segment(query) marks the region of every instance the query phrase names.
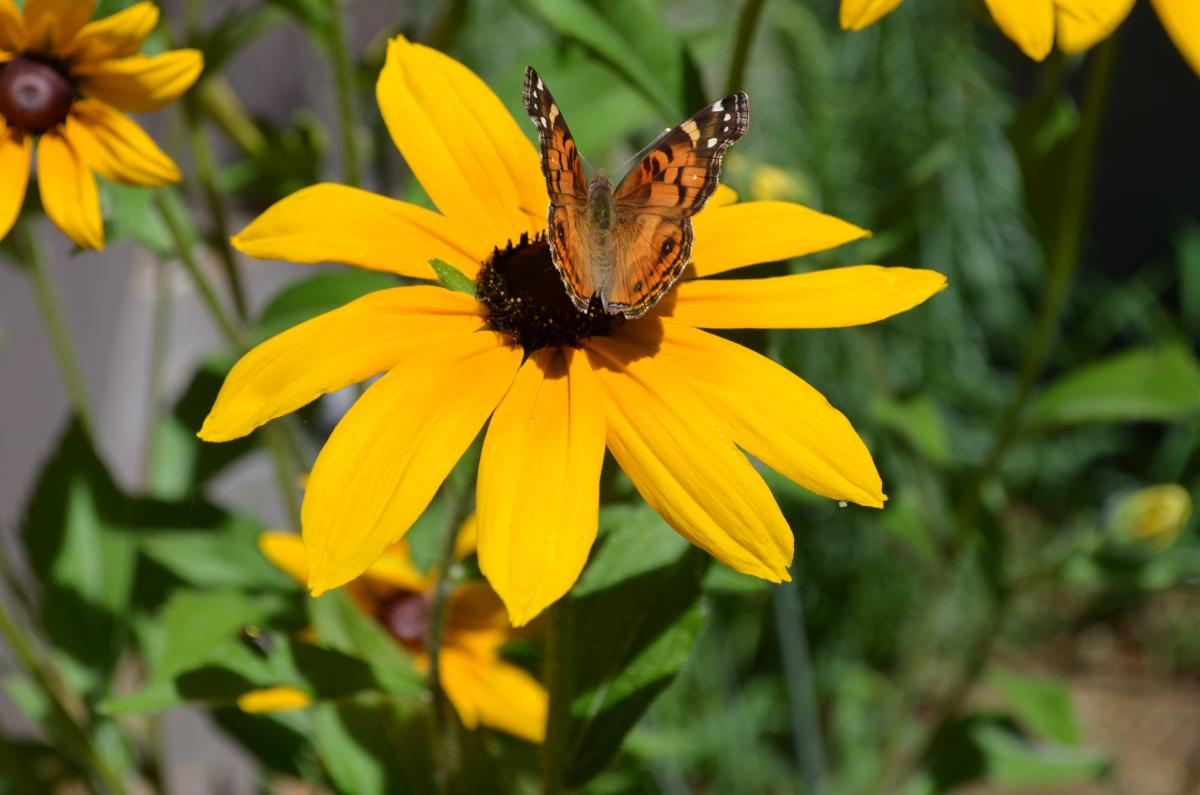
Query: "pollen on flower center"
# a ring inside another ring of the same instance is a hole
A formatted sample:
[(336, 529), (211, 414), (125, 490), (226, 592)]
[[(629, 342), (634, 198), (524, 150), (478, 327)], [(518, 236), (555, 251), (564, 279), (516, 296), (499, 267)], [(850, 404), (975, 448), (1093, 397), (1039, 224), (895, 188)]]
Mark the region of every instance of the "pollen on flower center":
[(53, 63), (26, 56), (18, 56), (0, 66), (0, 113), (11, 126), (32, 133), (43, 132), (63, 122), (67, 116), (74, 98), (74, 92), (69, 77)]
[(580, 312), (571, 301), (554, 265), (544, 236), (529, 237), (524, 233), (515, 245), (510, 241), (504, 249), (496, 248), (491, 257), (482, 267), (476, 279), (477, 298), (487, 309), (489, 328), (511, 335), (528, 353), (546, 347), (579, 346), (583, 340), (596, 336), (608, 336), (623, 318), (606, 314), (595, 298), (587, 313)]
[(402, 645), (413, 651), (418, 651), (423, 648), (428, 627), (429, 617), (429, 601), (423, 593), (410, 591), (402, 591), (379, 606), (378, 618), (384, 626)]

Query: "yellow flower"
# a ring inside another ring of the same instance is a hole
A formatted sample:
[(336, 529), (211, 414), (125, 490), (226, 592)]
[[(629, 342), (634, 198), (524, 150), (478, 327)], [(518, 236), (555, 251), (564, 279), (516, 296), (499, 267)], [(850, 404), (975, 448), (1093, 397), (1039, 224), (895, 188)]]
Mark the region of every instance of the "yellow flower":
[(910, 308), (945, 287), (945, 277), (930, 271), (868, 265), (762, 279), (703, 279), (735, 268), (808, 254), (867, 235), (854, 225), (783, 201), (733, 204), (732, 191), (722, 190), (695, 219), (695, 246), (690, 274), (648, 316), (632, 321), (580, 313), (570, 304), (543, 240), (548, 200), (536, 150), (492, 91), (466, 67), (443, 54), (400, 38), (392, 41), (376, 92), (383, 116), (406, 162), (440, 212), (339, 185), (312, 186), (278, 202), (235, 238), (235, 246), (251, 256), (311, 263), (330, 260), (432, 280), (431, 258), (440, 258), (477, 281), (478, 299), (431, 284), (379, 291), (282, 333), (246, 354), (231, 371), (199, 435), (210, 442), (236, 438), (333, 390), (384, 373), (341, 420), (314, 463), (301, 517), (314, 595), (354, 579), (405, 533), (429, 503), (453, 465), (488, 421), (477, 486), (478, 564), (518, 625), (526, 623), (575, 584), (597, 534), (600, 472), (606, 446), (648, 503), (679, 533), (732, 568), (778, 582), (788, 578), (793, 536), (768, 487), (742, 450), (817, 494), (879, 508), (886, 498), (870, 454), (846, 418), (809, 385), (770, 359), (698, 328), (829, 328), (873, 322)]
[[(1083, 52), (1111, 34), (1132, 10), (1135, 0), (984, 0), (999, 28), (1030, 57), (1040, 61), (1048, 55), (1056, 38), (1061, 49), (1069, 53)], [(1196, 72), (1200, 75), (1200, 4), (1194, 0), (1151, 0), (1163, 25), (1180, 52)], [(859, 30), (872, 24), (897, 7), (902, 0), (841, 0), (840, 22), (842, 29)]]
[[(466, 728), (474, 729), (481, 723), (536, 743), (543, 741), (549, 696), (537, 681), (523, 670), (503, 660), (498, 650), (512, 635), (503, 604), (486, 584), (479, 582), (458, 586), (448, 596), (443, 642), (439, 652), (439, 681)], [(349, 593), (363, 611), (376, 618), (393, 637), (412, 654), (415, 668), (427, 672), (430, 660), (424, 649), (430, 601), (438, 580), (422, 573), (413, 563), (405, 541), (390, 546), (363, 574), (348, 584)], [(269, 532), (260, 536), (259, 547), (270, 561), (303, 584), (309, 578), (301, 538), (293, 533)], [(276, 711), (306, 707), (309, 700), (303, 692), (286, 686), (252, 691), (239, 699), (239, 706), (248, 712)], [(460, 534), (456, 555), (466, 555), (472, 551), (469, 523)]]
[(1112, 514), (1111, 525), (1117, 537), (1126, 540), (1147, 542), (1160, 549), (1168, 547), (1178, 539), (1192, 514), (1192, 501), (1189, 492), (1182, 486), (1172, 483), (1146, 487), (1125, 496), (1117, 503)]
[(180, 96), (199, 76), (203, 61), (198, 50), (175, 50), (150, 57), (137, 54), (142, 42), (158, 23), (158, 8), (145, 1), (105, 18), (93, 22), (94, 0), (26, 0), (22, 14), (11, 0), (0, 0), (0, 240), (12, 229), (24, 199), (35, 139), (38, 147), (37, 178), (43, 206), (50, 219), (78, 246), (102, 250), (104, 238), (95, 174), (128, 185), (159, 186), (180, 180), (177, 166), (125, 112), (143, 113), (157, 110)]

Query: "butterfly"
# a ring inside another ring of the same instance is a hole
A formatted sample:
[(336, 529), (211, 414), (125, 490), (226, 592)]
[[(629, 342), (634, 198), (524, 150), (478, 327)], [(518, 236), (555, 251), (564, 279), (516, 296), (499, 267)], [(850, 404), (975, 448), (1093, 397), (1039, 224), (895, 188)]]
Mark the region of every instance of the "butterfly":
[(680, 277), (689, 261), (693, 242), (692, 216), (701, 210), (716, 189), (723, 155), (749, 128), (749, 100), (742, 91), (724, 97), (663, 134), (615, 188), (602, 170), (589, 183), (573, 138), (555, 100), (534, 68), (526, 67), (523, 97), (526, 109), (538, 129), (543, 169), (550, 198), (547, 232), (552, 259), (575, 307), (586, 314), (595, 298), (605, 313), (636, 319), (650, 310)]

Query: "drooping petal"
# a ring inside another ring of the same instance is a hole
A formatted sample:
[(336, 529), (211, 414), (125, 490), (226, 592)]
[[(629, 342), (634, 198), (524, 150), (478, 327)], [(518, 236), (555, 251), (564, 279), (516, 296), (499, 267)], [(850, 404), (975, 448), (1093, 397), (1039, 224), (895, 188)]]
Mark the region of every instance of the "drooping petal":
[(1151, 0), (1164, 27), (1177, 48), (1196, 73), (1200, 76), (1200, 6), (1190, 0)]
[(770, 201), (753, 201), (704, 210), (694, 218), (695, 244), (692, 256), (692, 266), (698, 278), (754, 264), (782, 260), (832, 248), (866, 236), (868, 232), (844, 221), (793, 203)]
[(1065, 52), (1076, 53), (1087, 50), (1112, 33), (1127, 16), (1134, 6), (1135, 0), (1055, 0), (1056, 10), (1057, 39), (1059, 47)]
[(578, 351), (542, 349), (528, 359), (491, 420), (483, 448), (478, 481), (477, 509), (479, 566), (506, 605), (513, 625), (522, 626), (570, 589), (582, 571), (597, 532), (600, 470), (605, 448), (605, 427), (602, 401), (588, 359)]
[(544, 740), (549, 697), (543, 687), (527, 672), (496, 657), (483, 657), (455, 648), (444, 648), (440, 656), (440, 682), (464, 725), (471, 730), (481, 724), (501, 730), (534, 743), (540, 743)]
[(59, 131), (48, 131), (42, 135), (38, 143), (37, 177), (42, 202), (48, 216), (71, 240), (81, 247), (102, 250), (104, 246), (103, 230), (97, 186), (94, 176), (67, 139)]
[(1041, 61), (1049, 54), (1054, 42), (1054, 31), (1055, 15), (1054, 0), (984, 0), (999, 28), (1010, 39), (1015, 42), (1026, 55), (1035, 60)]
[(275, 203), (232, 239), (235, 248), (252, 257), (304, 263), (336, 262), (418, 278), (435, 278), (429, 260), (438, 257), (473, 278), (493, 244), (478, 235), (478, 230), (421, 207), (351, 187), (326, 183), (305, 188)]
[(474, 301), (468, 296), (432, 286), (414, 286), (380, 290), (286, 330), (255, 347), (237, 362), (222, 386), (213, 407), (198, 434), (205, 441), (226, 441), (244, 436), (271, 419), (292, 412), (324, 394), (373, 377), (431, 345), (468, 336), (481, 325)]
[(238, 697), (237, 706), (244, 712), (253, 714), (289, 711), (306, 708), (312, 704), (312, 698), (305, 692), (288, 684), (252, 690)]
[(179, 181), (181, 175), (175, 164), (137, 124), (118, 111), (98, 101), (85, 99), (75, 102), (65, 125), (66, 135), (85, 163), (105, 177), (120, 183), (148, 187), (156, 187)]
[(27, 0), (24, 4), (24, 15), (26, 35), (26, 47), (35, 52), (47, 55), (61, 55), (74, 36), (92, 17), (95, 5), (93, 0)]
[(0, 0), (0, 51), (18, 52), (24, 49), (26, 39), (24, 22), (21, 12), (15, 5), (12, 0)]
[(790, 371), (767, 358), (733, 342), (665, 319), (656, 361), (676, 379), (694, 383), (717, 420), (738, 445), (770, 467), (813, 492), (836, 500), (846, 500), (872, 507), (882, 507), (884, 499), (880, 477), (866, 447), (844, 415), (828, 403), (824, 396)]
[(900, 4), (901, 0), (842, 0), (839, 15), (839, 24), (843, 30), (861, 30), (871, 25), (893, 10)]
[(476, 435), (511, 384), (522, 358), (521, 350), (507, 345), (505, 338), (491, 332), (478, 332), (428, 347), (422, 355), (406, 359), (368, 389), (337, 426), (314, 463), (302, 509), (302, 521), (310, 573), (309, 586), (315, 595), (352, 580), (378, 559), (383, 550), (403, 536), (431, 500), (444, 478)]
[(613, 337), (590, 339), (586, 349), (604, 396), (608, 448), (649, 505), (683, 536), (735, 570), (777, 582), (789, 579), (787, 569), (793, 554), (793, 537), (766, 483), (718, 424), (715, 417), (686, 379), (679, 379), (655, 357), (656, 340), (637, 335), (656, 326), (653, 320), (627, 327)]
[(156, 111), (179, 97), (197, 80), (203, 68), (203, 57), (199, 50), (182, 49), (165, 52), (155, 56), (135, 55), (123, 58), (82, 63), (73, 70), (83, 95), (94, 97), (127, 112), (143, 113)]
[(267, 531), (260, 534), (258, 541), (258, 546), (264, 557), (279, 569), (302, 585), (307, 582), (308, 575), (303, 542), (300, 536), (295, 533), (279, 531)]
[(32, 147), (32, 138), (17, 130), (0, 128), (0, 240), (6, 237), (16, 221), (22, 206), (29, 178)]
[(395, 144), (435, 205), (446, 215), (462, 223), (472, 223), (495, 244), (517, 239), (521, 233), (544, 229), (548, 199), (536, 149), (489, 87), (464, 65), (435, 50), (397, 37), (389, 43), (387, 59), (377, 85), (378, 104)]
[(690, 325), (706, 328), (827, 328), (852, 326), (875, 322), (907, 310), (921, 303), (947, 286), (946, 276), (931, 270), (863, 265), (760, 279), (710, 279), (681, 282), (656, 310), (661, 314)]
[(65, 56), (75, 59), (78, 63), (131, 56), (137, 53), (143, 41), (155, 27), (159, 18), (159, 8), (151, 1), (137, 3), (123, 10), (98, 20), (88, 22), (66, 48)]

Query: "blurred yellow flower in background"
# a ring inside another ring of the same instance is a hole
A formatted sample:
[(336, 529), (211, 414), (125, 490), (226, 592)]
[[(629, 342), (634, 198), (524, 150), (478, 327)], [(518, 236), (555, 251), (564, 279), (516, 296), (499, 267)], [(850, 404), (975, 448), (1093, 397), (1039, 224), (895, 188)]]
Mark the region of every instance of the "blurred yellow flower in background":
[[(448, 596), (443, 640), (439, 652), (439, 682), (466, 728), (473, 729), (482, 724), (533, 742), (543, 741), (549, 697), (543, 687), (527, 672), (501, 658), (500, 648), (511, 639), (512, 631), (502, 602), (484, 582), (457, 585)], [(412, 656), (416, 669), (427, 673), (430, 659), (424, 648), (431, 602), (438, 580), (438, 572), (423, 573), (414, 565), (407, 544), (402, 541), (391, 546), (346, 589), (359, 607), (377, 620)], [(307, 582), (308, 574), (303, 541), (294, 533), (268, 532), (260, 536), (259, 547), (270, 561), (301, 583)], [(310, 703), (307, 694), (288, 685), (255, 690), (243, 695), (237, 703), (246, 712), (263, 712), (302, 708)], [(461, 557), (473, 551), (474, 520), (461, 529), (455, 555)]]
[(1122, 497), (1113, 510), (1110, 521), (1114, 534), (1123, 540), (1145, 542), (1161, 549), (1171, 546), (1178, 539), (1191, 516), (1193, 507), (1191, 496), (1185, 488), (1177, 484), (1167, 483), (1143, 488)]
[(817, 494), (879, 508), (886, 498), (871, 455), (849, 422), (816, 390), (776, 362), (700, 328), (832, 328), (874, 322), (911, 308), (945, 287), (945, 276), (931, 271), (866, 265), (760, 279), (702, 279), (748, 265), (795, 258), (864, 237), (865, 230), (799, 205), (775, 201), (736, 203), (732, 190), (722, 189), (696, 218), (693, 262), (681, 281), (649, 315), (632, 321), (578, 312), (567, 297), (544, 242), (548, 196), (536, 149), (492, 91), (468, 68), (438, 51), (400, 39), (392, 40), (376, 94), (393, 139), (438, 211), (329, 183), (304, 189), (274, 205), (235, 238), (236, 247), (254, 257), (312, 263), (331, 260), (431, 281), (431, 259), (441, 259), (474, 281), (476, 296), (430, 284), (381, 290), (279, 334), (245, 355), (230, 373), (198, 435), (209, 442), (234, 439), (327, 393), (384, 372), (340, 421), (313, 465), (302, 513), (310, 585), (315, 595), (355, 579), (409, 529), (488, 420), (477, 489), (479, 565), (519, 626), (571, 589), (584, 567), (597, 533), (600, 473), (606, 446), (644, 498), (678, 533), (732, 568), (776, 582), (789, 578), (793, 536), (768, 486), (742, 450)]
[(203, 64), (201, 52), (187, 48), (150, 56), (138, 55), (142, 42), (158, 22), (159, 10), (147, 1), (93, 22), (94, 0), (26, 0), (22, 14), (11, 0), (0, 0), (0, 239), (7, 235), (18, 217), (25, 195), (35, 141), (38, 149), (37, 177), (42, 203), (49, 218), (78, 246), (101, 250), (105, 243), (95, 173), (122, 184), (158, 187), (181, 179), (176, 165), (137, 124), (123, 114), (156, 111), (181, 95), (199, 77)]
[[(1076, 53), (1087, 50), (1111, 34), (1131, 12), (1136, 0), (984, 0), (999, 28), (1030, 57), (1040, 61), (1048, 55), (1056, 40), (1063, 52)], [(1195, 0), (1151, 0), (1165, 29), (1186, 61), (1200, 75), (1200, 3)], [(860, 30), (874, 23), (898, 6), (902, 0), (841, 0), (840, 23), (843, 29)]]

